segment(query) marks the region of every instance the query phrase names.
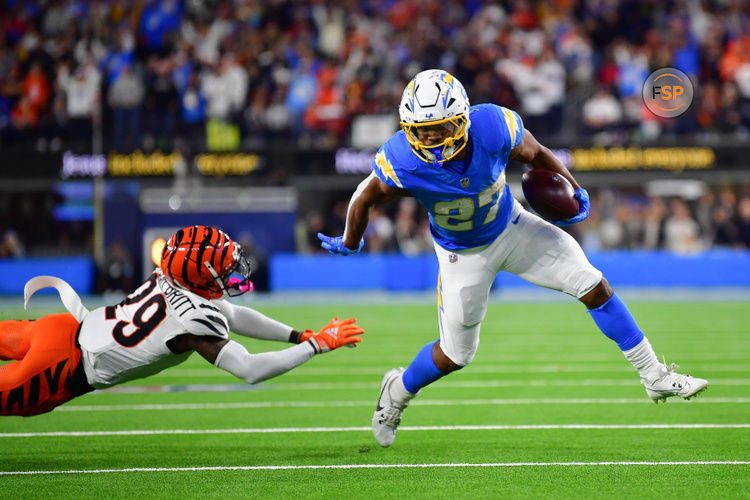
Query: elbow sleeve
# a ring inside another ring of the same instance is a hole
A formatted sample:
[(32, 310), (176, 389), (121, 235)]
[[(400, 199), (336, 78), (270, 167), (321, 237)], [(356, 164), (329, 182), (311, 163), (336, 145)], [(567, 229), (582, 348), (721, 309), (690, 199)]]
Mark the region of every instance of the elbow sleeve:
[(249, 353), (243, 345), (231, 340), (219, 352), (214, 365), (244, 380), (250, 384), (254, 384), (286, 372), (310, 359), (316, 353), (308, 341), (280, 351), (255, 354)]

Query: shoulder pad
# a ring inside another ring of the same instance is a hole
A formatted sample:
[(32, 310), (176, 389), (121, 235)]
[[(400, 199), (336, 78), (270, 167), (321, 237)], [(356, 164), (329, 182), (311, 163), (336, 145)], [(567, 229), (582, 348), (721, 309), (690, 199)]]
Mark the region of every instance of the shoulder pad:
[(162, 275), (158, 279), (158, 283), (175, 317), (183, 326), (186, 332), (198, 335), (216, 336), (222, 338), (228, 338), (228, 321), (218, 307), (207, 300), (189, 291), (173, 287)]
[(510, 109), (492, 104), (481, 104), (472, 107), (470, 113), (471, 125), (470, 134), (486, 148), (494, 152), (500, 152), (506, 155), (521, 142), (524, 131), (523, 123), (519, 115)]
[(380, 179), (389, 186), (403, 189), (402, 177), (404, 172), (415, 169), (415, 161), (419, 161), (416, 156), (412, 152), (402, 130), (395, 134), (380, 148), (372, 162), (373, 170)]
[(504, 107), (499, 107), (510, 139), (510, 149), (514, 148), (520, 144), (524, 131), (523, 123), (520, 117), (516, 112)]
[(214, 336), (222, 338), (228, 338), (228, 321), (222, 312), (208, 300), (197, 297), (200, 301), (195, 301), (196, 308), (191, 310), (181, 318), (185, 329), (190, 333), (201, 336)]

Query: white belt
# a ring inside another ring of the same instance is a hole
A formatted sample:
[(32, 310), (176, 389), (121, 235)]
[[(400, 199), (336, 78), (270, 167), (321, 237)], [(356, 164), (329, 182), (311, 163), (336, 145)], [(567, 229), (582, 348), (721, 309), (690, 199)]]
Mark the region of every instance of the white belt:
[(57, 277), (51, 276), (36, 276), (28, 281), (25, 285), (24, 290), (24, 308), (26, 309), (29, 300), (34, 293), (41, 289), (49, 287), (56, 288), (64, 305), (80, 324), (89, 312), (83, 305), (81, 299), (72, 287), (65, 281)]

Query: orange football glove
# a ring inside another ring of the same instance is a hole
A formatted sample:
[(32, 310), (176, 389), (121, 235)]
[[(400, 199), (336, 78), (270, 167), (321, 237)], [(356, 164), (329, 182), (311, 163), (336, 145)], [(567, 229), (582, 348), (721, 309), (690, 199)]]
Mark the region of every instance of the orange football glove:
[(311, 330), (308, 329), (302, 332), (301, 331), (299, 338), (298, 343), (302, 343), (308, 340), (312, 337), (314, 336), (315, 332)]
[(357, 343), (362, 341), (361, 334), (366, 332), (355, 324), (357, 318), (351, 318), (339, 321), (337, 316), (333, 320), (316, 334), (312, 336), (310, 340), (317, 353), (327, 352), (343, 346), (355, 347)]

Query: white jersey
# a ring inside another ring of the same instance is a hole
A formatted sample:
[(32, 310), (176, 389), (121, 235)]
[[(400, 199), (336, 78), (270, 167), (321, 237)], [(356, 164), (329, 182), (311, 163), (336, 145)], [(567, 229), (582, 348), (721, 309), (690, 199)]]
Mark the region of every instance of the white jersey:
[(193, 351), (175, 355), (167, 346), (167, 342), (176, 336), (187, 333), (202, 336), (228, 338), (228, 319), (212, 302), (189, 291), (172, 286), (158, 268), (147, 281), (117, 305), (98, 308), (87, 314), (81, 324), (79, 339), (84, 369), (90, 385), (98, 389), (127, 381), (152, 375), (186, 360)]

